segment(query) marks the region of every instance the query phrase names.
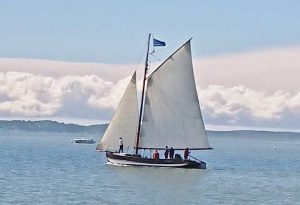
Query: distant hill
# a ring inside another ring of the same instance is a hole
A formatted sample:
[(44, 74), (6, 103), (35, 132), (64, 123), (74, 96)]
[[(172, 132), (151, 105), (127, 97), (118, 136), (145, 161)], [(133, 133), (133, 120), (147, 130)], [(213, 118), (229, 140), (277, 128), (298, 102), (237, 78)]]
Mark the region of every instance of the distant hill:
[(73, 124), (69, 124), (48, 120), (34, 121), (16, 120), (8, 121), (4, 120), (0, 120), (0, 130), (5, 130), (12, 131), (17, 130), (30, 131), (34, 131), (55, 132), (64, 132), (77, 133), (81, 132), (88, 133), (94, 133), (103, 134), (106, 129), (108, 125), (106, 124), (85, 126)]
[[(0, 120), (0, 131), (15, 131), (13, 130), (29, 131), (40, 132), (38, 131), (49, 132), (59, 132), (82, 133), (89, 133), (93, 134), (102, 135), (105, 131), (108, 125), (109, 124), (92, 125), (86, 126), (74, 124), (61, 123), (59, 122), (48, 120), (35, 121), (15, 120), (10, 121), (4, 120)], [(208, 137), (224, 137), (228, 136), (243, 137), (247, 136), (248, 137), (263, 137), (267, 136), (290, 137), (300, 137), (300, 133), (294, 132), (278, 132), (264, 131), (242, 130), (235, 130), (233, 131), (207, 131)]]

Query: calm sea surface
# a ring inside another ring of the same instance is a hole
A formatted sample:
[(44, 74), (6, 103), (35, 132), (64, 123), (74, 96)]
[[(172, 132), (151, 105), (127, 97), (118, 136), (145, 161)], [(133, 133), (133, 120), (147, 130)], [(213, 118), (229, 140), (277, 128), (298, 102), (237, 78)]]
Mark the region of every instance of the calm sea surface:
[[(211, 132), (209, 137), (210, 143), (215, 149), (211, 151), (192, 152), (192, 154), (207, 162), (207, 170), (198, 170), (159, 168), (118, 167), (107, 165), (104, 153), (94, 152), (96, 145), (78, 144), (69, 143), (73, 138), (72, 134), (64, 133), (26, 132), (7, 132), (1, 131), (0, 136), (0, 205), (9, 204), (300, 204), (300, 138), (287, 136), (279, 137), (272, 134), (261, 136), (231, 136), (220, 136)], [(93, 137), (94, 141), (98, 141), (97, 137)]]

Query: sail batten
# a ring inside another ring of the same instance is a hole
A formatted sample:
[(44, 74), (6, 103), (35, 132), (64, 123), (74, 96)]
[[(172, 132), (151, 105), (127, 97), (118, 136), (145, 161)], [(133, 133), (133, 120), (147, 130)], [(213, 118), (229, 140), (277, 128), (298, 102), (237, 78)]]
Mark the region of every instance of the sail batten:
[(210, 149), (206, 134), (202, 117), (194, 78), (191, 53), (190, 40), (186, 43), (175, 52), (148, 77), (146, 96), (142, 126), (142, 131), (140, 139), (140, 147), (162, 149), (166, 146), (175, 147), (179, 149), (183, 149), (187, 147), (193, 149)]
[(96, 150), (103, 151), (112, 150), (114, 151), (119, 149), (118, 138), (122, 137), (124, 144), (124, 148), (125, 150), (129, 149), (133, 149), (135, 145), (135, 139), (137, 130), (138, 118), (138, 107), (136, 83), (136, 71), (132, 77), (117, 108), (115, 114), (112, 119), (102, 138), (98, 144)]

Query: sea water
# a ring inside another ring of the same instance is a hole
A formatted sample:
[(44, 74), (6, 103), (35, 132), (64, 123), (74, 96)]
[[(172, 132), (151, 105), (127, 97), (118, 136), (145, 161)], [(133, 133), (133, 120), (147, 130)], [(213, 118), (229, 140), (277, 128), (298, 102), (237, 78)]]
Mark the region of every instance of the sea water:
[[(271, 133), (260, 136), (260, 132), (253, 136), (241, 135), (224, 136), (212, 133), (208, 136), (213, 150), (200, 152), (192, 151), (192, 155), (200, 158), (207, 163), (207, 170), (169, 168), (129, 167), (118, 167), (106, 164), (105, 153), (94, 152), (96, 144), (75, 144), (70, 142), (73, 138), (72, 134), (66, 133), (27, 132), (16, 131), (12, 132), (2, 131), (0, 135), (0, 204), (135, 204), (300, 204), (300, 135), (291, 137), (287, 134), (278, 136)], [(95, 141), (99, 140), (94, 136), (85, 136), (92, 137)]]

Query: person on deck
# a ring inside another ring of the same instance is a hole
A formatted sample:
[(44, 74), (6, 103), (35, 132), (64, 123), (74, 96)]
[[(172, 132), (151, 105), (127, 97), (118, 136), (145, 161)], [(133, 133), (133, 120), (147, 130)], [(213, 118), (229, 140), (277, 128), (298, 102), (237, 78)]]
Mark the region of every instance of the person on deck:
[(159, 154), (156, 148), (155, 151), (153, 154), (153, 159), (159, 159)]
[(173, 159), (174, 155), (174, 150), (172, 146), (169, 151), (170, 160), (171, 159)]
[(189, 157), (190, 152), (188, 148), (187, 147), (184, 151), (184, 160), (188, 160), (188, 155)]
[(168, 160), (169, 151), (170, 151), (168, 147), (169, 146), (166, 146), (164, 155), (166, 160), (167, 158)]
[(123, 141), (121, 136), (119, 139), (119, 153), (123, 153)]

